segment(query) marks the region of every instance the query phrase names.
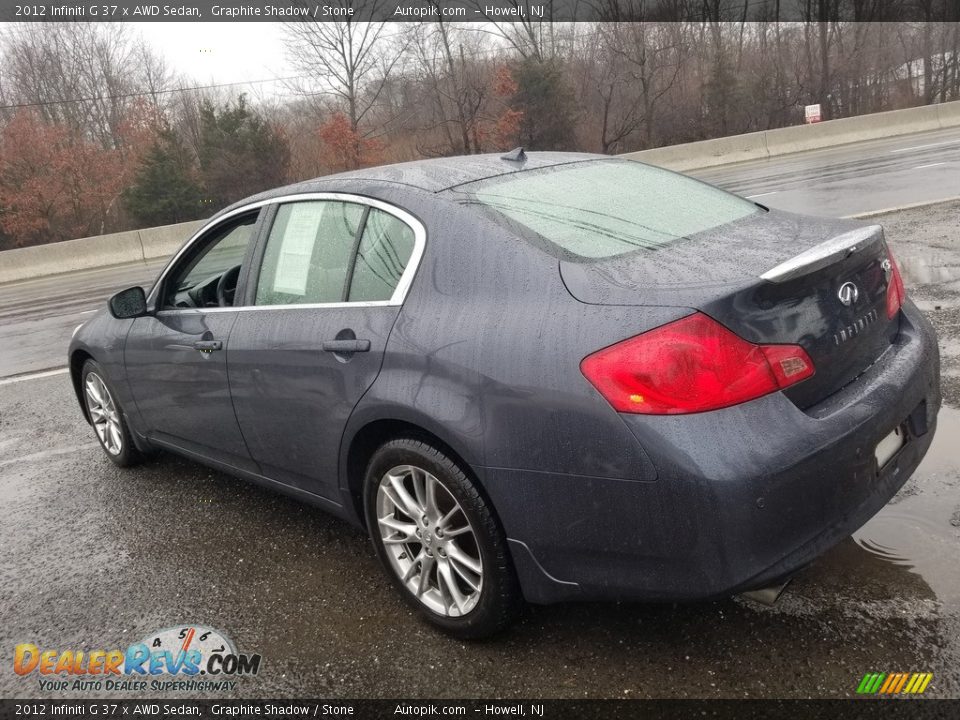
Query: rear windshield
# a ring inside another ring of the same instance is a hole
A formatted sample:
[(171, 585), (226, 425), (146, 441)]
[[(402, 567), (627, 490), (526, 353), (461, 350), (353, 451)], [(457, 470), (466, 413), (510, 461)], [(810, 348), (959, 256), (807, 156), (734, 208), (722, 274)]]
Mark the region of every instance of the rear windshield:
[(636, 162), (601, 160), (553, 167), (544, 170), (518, 173), (466, 185), (457, 189), (457, 193), (467, 193), (470, 200), (493, 210), (494, 214), (527, 228), (559, 248), (563, 254), (592, 259), (613, 257), (641, 249), (655, 249), (689, 236), (759, 212), (758, 205), (686, 176)]

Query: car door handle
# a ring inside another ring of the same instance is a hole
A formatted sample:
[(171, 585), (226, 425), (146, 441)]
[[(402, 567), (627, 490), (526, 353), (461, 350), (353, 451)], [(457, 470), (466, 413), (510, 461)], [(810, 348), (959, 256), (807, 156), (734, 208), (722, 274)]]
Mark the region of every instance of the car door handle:
[(341, 340), (330, 340), (322, 342), (322, 351), (343, 354), (370, 351), (371, 343), (369, 340), (354, 339), (345, 339)]
[(212, 340), (205, 340), (203, 341), (196, 341), (193, 345), (194, 349), (204, 352), (209, 352), (222, 350), (222, 341)]

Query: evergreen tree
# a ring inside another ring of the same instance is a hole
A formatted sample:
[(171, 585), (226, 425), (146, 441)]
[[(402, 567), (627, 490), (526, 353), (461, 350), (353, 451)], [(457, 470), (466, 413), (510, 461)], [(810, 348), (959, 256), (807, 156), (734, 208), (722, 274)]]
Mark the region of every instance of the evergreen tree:
[(159, 133), (156, 141), (141, 161), (132, 185), (124, 191), (123, 197), (126, 208), (141, 226), (154, 226), (194, 220), (203, 216), (202, 191), (191, 175), (189, 157), (177, 134), (168, 128)]
[(565, 83), (563, 74), (556, 60), (541, 61), (531, 57), (523, 60), (516, 69), (514, 74), (517, 90), (511, 103), (513, 109), (522, 113), (519, 131), (521, 144), (528, 149), (543, 150), (575, 150), (574, 120), (571, 109), (574, 105), (573, 97)]
[(200, 132), (198, 154), (201, 176), (208, 200), (217, 208), (260, 191), (281, 185), (285, 182), (290, 155), (285, 136), (246, 106), (245, 96), (241, 95), (235, 105), (230, 103), (218, 107), (206, 100), (200, 106)]

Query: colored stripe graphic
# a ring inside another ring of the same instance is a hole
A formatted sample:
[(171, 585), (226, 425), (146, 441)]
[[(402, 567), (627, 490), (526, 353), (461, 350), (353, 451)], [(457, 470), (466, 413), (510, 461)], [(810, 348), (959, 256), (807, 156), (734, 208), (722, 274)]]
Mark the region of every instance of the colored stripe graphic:
[(913, 673), (910, 678), (906, 686), (903, 691), (906, 694), (913, 694), (915, 687), (918, 687), (920, 683), (918, 681), (922, 674), (917, 673)]
[(891, 689), (891, 693), (900, 693), (908, 678), (910, 674), (906, 673), (902, 673), (899, 677), (897, 682), (895, 688)]
[(857, 694), (923, 694), (933, 677), (932, 673), (866, 673), (862, 678), (856, 689)]
[(887, 676), (887, 678), (881, 687), (879, 691), (880, 694), (886, 694), (891, 686), (894, 682), (896, 677), (895, 673)]

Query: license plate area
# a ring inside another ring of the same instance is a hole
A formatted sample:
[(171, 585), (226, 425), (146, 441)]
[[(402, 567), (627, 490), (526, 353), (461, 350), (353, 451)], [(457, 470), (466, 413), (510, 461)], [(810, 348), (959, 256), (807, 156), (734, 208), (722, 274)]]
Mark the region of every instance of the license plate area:
[(875, 454), (878, 470), (882, 470), (887, 463), (894, 457), (905, 444), (907, 439), (905, 425), (901, 425), (896, 428), (879, 442), (875, 449)]

